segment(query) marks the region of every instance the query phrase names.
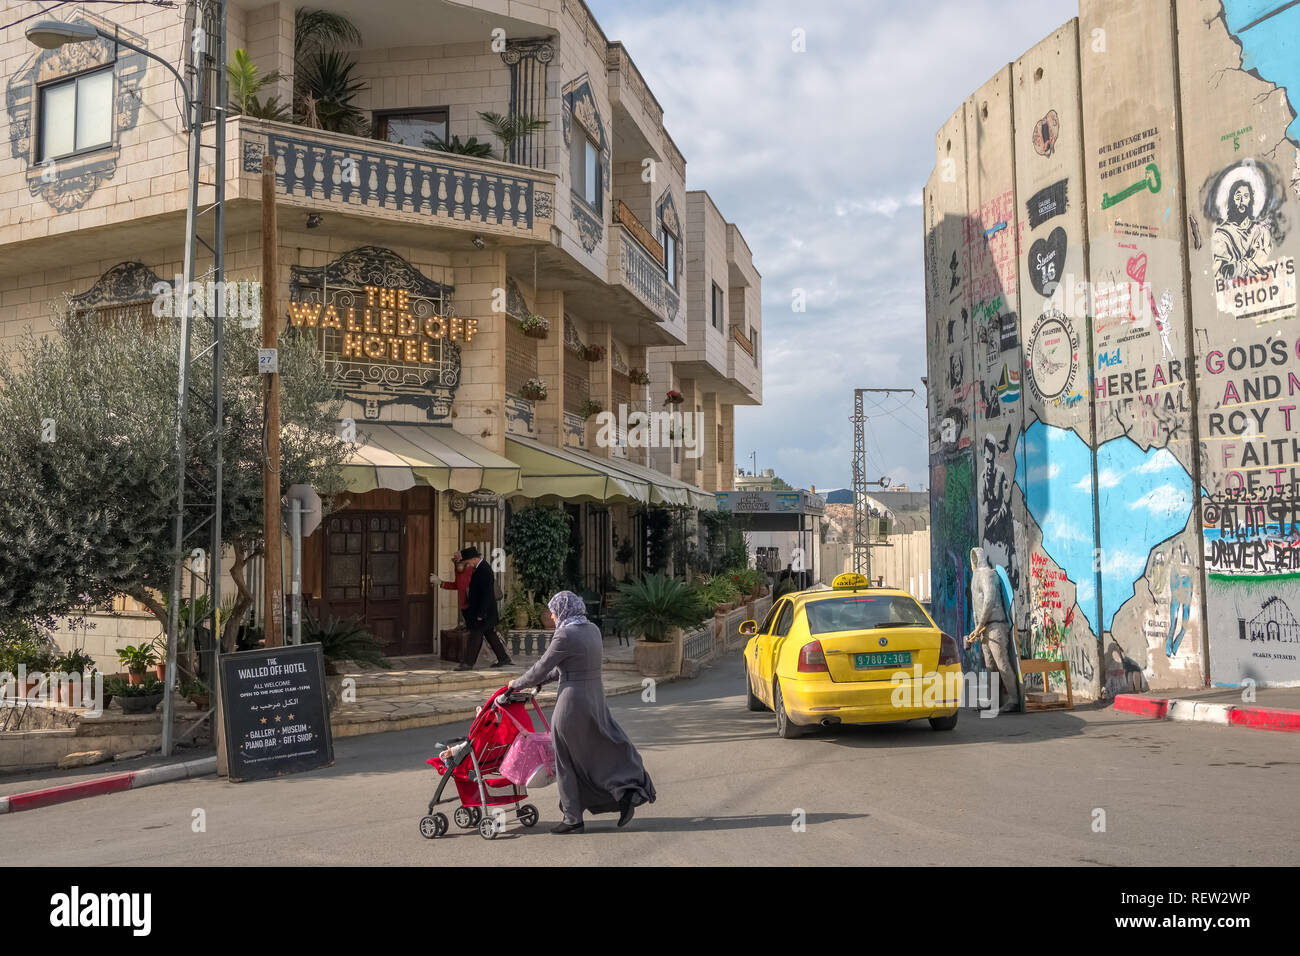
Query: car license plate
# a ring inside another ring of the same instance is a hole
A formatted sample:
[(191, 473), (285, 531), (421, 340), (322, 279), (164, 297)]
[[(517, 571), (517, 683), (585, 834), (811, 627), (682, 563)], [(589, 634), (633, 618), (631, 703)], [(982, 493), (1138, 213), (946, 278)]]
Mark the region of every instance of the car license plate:
[(868, 669), (888, 667), (911, 667), (911, 651), (902, 651), (900, 652), (882, 652), (862, 653), (854, 655), (854, 666), (858, 669)]

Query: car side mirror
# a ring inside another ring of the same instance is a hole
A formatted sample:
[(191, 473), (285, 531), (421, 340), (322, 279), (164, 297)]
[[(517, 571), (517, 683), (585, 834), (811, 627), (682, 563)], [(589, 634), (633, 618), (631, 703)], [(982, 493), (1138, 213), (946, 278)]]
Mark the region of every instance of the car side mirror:
[(739, 625), (739, 633), (742, 635), (752, 636), (757, 634), (757, 623), (752, 620), (746, 620)]

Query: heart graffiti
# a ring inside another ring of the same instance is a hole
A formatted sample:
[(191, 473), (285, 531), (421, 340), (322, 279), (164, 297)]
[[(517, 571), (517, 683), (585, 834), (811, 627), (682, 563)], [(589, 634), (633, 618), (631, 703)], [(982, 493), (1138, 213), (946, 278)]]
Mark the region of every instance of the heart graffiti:
[(1048, 297), (1053, 295), (1061, 278), (1067, 247), (1067, 235), (1065, 229), (1057, 226), (1045, 239), (1036, 240), (1031, 246), (1029, 256), (1030, 282), (1039, 294)]

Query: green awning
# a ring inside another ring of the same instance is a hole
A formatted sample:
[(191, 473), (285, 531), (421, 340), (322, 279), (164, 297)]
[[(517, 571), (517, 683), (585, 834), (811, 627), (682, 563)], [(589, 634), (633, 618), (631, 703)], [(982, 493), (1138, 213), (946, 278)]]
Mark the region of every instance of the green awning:
[(519, 465), (490, 451), (448, 426), (375, 423), (359, 423), (357, 427), (358, 447), (342, 468), (348, 491), (362, 493), (378, 489), (406, 490), (420, 484), (428, 485), (439, 491), (453, 490), (467, 492), (483, 489), (508, 496), (521, 488)]
[(627, 501), (648, 502), (651, 496), (650, 484), (612, 466), (610, 461), (575, 448), (559, 448), (522, 436), (511, 436), (506, 438), (506, 454), (520, 467), (522, 496), (533, 498), (553, 495), (566, 500)]
[(624, 458), (599, 456), (578, 448), (560, 448), (523, 436), (508, 436), (506, 442), (506, 455), (520, 465), (523, 496), (533, 498), (552, 495), (568, 500), (623, 500), (670, 505), (685, 505), (701, 510), (716, 511), (716, 495)]

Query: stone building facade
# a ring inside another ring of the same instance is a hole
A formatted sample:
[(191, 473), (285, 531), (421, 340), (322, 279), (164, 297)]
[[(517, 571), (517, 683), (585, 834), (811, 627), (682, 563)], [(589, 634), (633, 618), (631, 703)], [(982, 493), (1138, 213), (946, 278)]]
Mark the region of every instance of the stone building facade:
[[(712, 492), (730, 488), (734, 454), (734, 407), (761, 403), (761, 280), (742, 236), (703, 192), (686, 189), (686, 162), (664, 127), (663, 111), (622, 44), (608, 40), (582, 0), (435, 0), (415, 8), (347, 2), (330, 5), (360, 28), (362, 46), (343, 50), (363, 88), (355, 101), (374, 130), (368, 138), (242, 115), (227, 118), (225, 170), (204, 167), (201, 181), (225, 177), (225, 280), (258, 280), (261, 157), (275, 157), (279, 230), (274, 296), (283, 321), (318, 337), (363, 442), (348, 469), (349, 499), (305, 545), (305, 590), (309, 610), (363, 616), (392, 654), (428, 652), (456, 615), (454, 594), (428, 586), (429, 573), (450, 577), (449, 554), (466, 542), (498, 547), (507, 510), (534, 502), (563, 505), (583, 530), (583, 581), (594, 590), (638, 567), (616, 563), (614, 541), (641, 534), (638, 512), (654, 503), (713, 508)], [(41, 332), (73, 296), (88, 310), (148, 305), (153, 285), (181, 274), (188, 178), (182, 97), (173, 76), (156, 62), (102, 40), (43, 51), (28, 41), (20, 24), (0, 34), (7, 97), (0, 138), (10, 146), (0, 160), (0, 340), (11, 342), (29, 328)], [(290, 102), (295, 58), (295, 4), (229, 0), (225, 53), (244, 49), (263, 73), (278, 69), (282, 78), (261, 94)], [(171, 8), (67, 6), (47, 17), (94, 24), (182, 67), (195, 23), (212, 4), (191, 2)], [(675, 448), (645, 448), (603, 439), (588, 402), (611, 411), (662, 411), (670, 389), (683, 397), (676, 411), (700, 413)], [(128, 607), (101, 623), (88, 646), (107, 665), (117, 645), (157, 633), (153, 620)], [(479, 113), (532, 116), (547, 122), (504, 155)], [(440, 151), (426, 146), (427, 138), (488, 141), (493, 159)], [(360, 324), (364, 308), (393, 311), (392, 328), (369, 336)], [(549, 321), (545, 339), (523, 334), (520, 322), (533, 314)], [(40, 13), (40, 4), (8, 3), (7, 21)], [(530, 379), (546, 383), (546, 398), (525, 397)]]

